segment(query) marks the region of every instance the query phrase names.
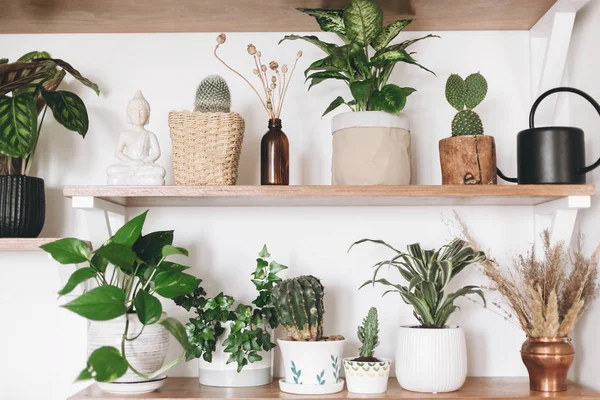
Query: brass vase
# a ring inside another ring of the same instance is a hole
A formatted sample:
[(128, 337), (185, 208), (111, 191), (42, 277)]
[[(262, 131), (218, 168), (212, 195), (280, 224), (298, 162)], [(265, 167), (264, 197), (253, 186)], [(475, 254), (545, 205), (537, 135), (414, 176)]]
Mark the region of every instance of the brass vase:
[(529, 337), (523, 344), (521, 351), (522, 359), (529, 373), (530, 387), (531, 391), (550, 392), (567, 391), (567, 374), (573, 362), (575, 351), (569, 337), (559, 337), (551, 338), (547, 337), (537, 338), (533, 338)]

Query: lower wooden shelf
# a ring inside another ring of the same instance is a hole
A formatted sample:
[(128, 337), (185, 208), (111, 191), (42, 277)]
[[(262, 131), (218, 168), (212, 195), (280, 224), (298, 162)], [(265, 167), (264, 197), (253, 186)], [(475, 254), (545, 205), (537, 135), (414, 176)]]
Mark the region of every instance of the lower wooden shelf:
[(410, 392), (402, 389), (395, 378), (391, 378), (387, 393), (372, 395), (351, 394), (345, 390), (339, 393), (330, 395), (294, 395), (281, 392), (276, 381), (269, 385), (250, 388), (223, 388), (203, 386), (199, 384), (197, 378), (169, 378), (163, 388), (156, 392), (142, 395), (113, 395), (102, 392), (96, 384), (92, 385), (70, 398), (70, 400), (119, 399), (123, 400), (136, 399), (162, 399), (166, 400), (187, 399), (215, 400), (219, 399), (252, 400), (287, 399), (403, 399), (443, 399), (460, 400), (483, 399), (506, 400), (522, 400), (536, 398), (571, 399), (576, 400), (600, 400), (600, 393), (575, 383), (570, 383), (567, 392), (550, 393), (534, 392), (529, 391), (528, 377), (470, 377), (459, 391), (450, 393), (436, 394)]
[[(41, 246), (48, 243), (53, 242), (61, 238), (0, 238), (0, 251), (42, 251)], [(91, 249), (91, 242), (87, 244)]]

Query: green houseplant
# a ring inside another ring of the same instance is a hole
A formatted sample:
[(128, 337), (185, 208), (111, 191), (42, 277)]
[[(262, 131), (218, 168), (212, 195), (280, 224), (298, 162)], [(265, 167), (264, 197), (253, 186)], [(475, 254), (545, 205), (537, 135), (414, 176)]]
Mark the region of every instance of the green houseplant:
[[(83, 76), (74, 68), (63, 60), (51, 58), (47, 52), (34, 51), (24, 55), (15, 62), (9, 63), (7, 58), (0, 61), (0, 211), (0, 237), (37, 237), (43, 227), (45, 214), (44, 180), (29, 176), (45, 115), (48, 108), (52, 111), (55, 120), (65, 128), (85, 137), (88, 130), (88, 117), (85, 105), (79, 96), (69, 91), (57, 90), (64, 77), (68, 74), (99, 94), (98, 86)], [(14, 198), (21, 198), (20, 202), (10, 200)]]
[[(141, 235), (147, 211), (128, 222), (95, 251), (91, 251), (85, 241), (73, 238), (66, 238), (40, 246), (61, 264), (87, 264), (73, 273), (65, 286), (58, 294), (64, 297), (79, 285), (90, 281), (96, 283), (95, 287), (67, 303), (63, 307), (89, 320), (88, 339), (88, 362), (76, 380), (94, 379), (99, 382), (135, 382), (148, 380), (158, 376), (181, 360), (185, 353), (166, 365), (162, 366), (167, 351), (170, 332), (184, 348), (189, 347), (184, 326), (175, 319), (167, 317), (157, 296), (172, 299), (190, 293), (197, 287), (199, 280), (183, 271), (190, 267), (166, 260), (173, 255), (187, 256), (187, 250), (173, 246), (173, 231), (160, 231)], [(144, 334), (148, 336), (142, 341), (136, 340)], [(120, 348), (112, 346), (118, 340)]]
[(257, 296), (250, 305), (240, 303), (234, 308), (235, 299), (222, 293), (212, 298), (207, 298), (205, 290), (199, 285), (194, 292), (175, 299), (176, 303), (188, 311), (193, 310), (196, 314), (186, 325), (188, 337), (188, 347), (186, 351), (186, 361), (199, 358), (199, 383), (211, 386), (256, 386), (268, 384), (272, 381), (272, 349), (276, 346), (271, 341), (271, 333), (278, 325), (277, 319), (272, 301), (271, 291), (275, 284), (282, 279), (277, 275), (288, 267), (273, 260), (269, 261), (270, 255), (265, 244), (259, 254), (251, 280), (257, 292)]
[(439, 145), (440, 160), (443, 184), (497, 184), (495, 141), (493, 137), (485, 135), (481, 118), (473, 109), (485, 99), (488, 89), (488, 83), (481, 73), (472, 73), (464, 79), (456, 74), (451, 74), (446, 83), (445, 94), (447, 101), (457, 112), (451, 124), (452, 132), (451, 137), (440, 140)]
[(342, 41), (340, 45), (323, 41), (316, 36), (287, 35), (282, 40), (304, 40), (316, 46), (325, 53), (325, 57), (314, 62), (305, 70), (306, 79), (310, 82), (309, 89), (325, 81), (334, 80), (343, 82), (348, 86), (352, 100), (339, 96), (332, 101), (323, 114), (327, 114), (342, 105), (348, 106), (353, 113), (343, 113), (335, 116), (332, 121), (333, 141), (332, 168), (332, 185), (407, 185), (411, 182), (410, 159), (410, 136), (408, 119), (399, 113), (404, 108), (408, 96), (414, 92), (415, 88), (399, 86), (388, 82), (396, 65), (400, 62), (414, 65), (431, 72), (416, 61), (408, 48), (416, 42), (438, 36), (432, 35), (391, 44), (401, 31), (410, 24), (411, 20), (399, 20), (383, 27), (383, 11), (374, 0), (351, 0), (344, 10), (298, 9), (315, 18), (323, 31), (337, 34)]
[[(413, 314), (419, 322), (419, 326), (405, 326), (400, 328), (397, 351), (396, 375), (401, 386), (408, 390), (420, 392), (441, 392), (458, 390), (462, 385), (466, 377), (466, 343), (464, 333), (460, 327), (446, 326), (449, 316), (459, 308), (454, 303), (458, 297), (473, 294), (480, 296), (485, 303), (482, 290), (476, 286), (468, 285), (446, 295), (448, 283), (468, 266), (486, 260), (485, 254), (470, 247), (462, 239), (456, 239), (436, 250), (423, 250), (419, 244), (408, 245), (406, 253), (398, 250), (382, 240), (363, 239), (354, 243), (350, 249), (355, 245), (367, 242), (379, 244), (391, 249), (394, 253), (393, 258), (375, 263), (373, 277), (361, 286), (380, 284), (390, 288), (383, 294), (398, 293), (404, 302), (413, 307)], [(385, 278), (378, 277), (384, 265), (397, 270), (406, 283), (396, 285)], [(430, 352), (436, 341), (444, 344), (441, 351)]]

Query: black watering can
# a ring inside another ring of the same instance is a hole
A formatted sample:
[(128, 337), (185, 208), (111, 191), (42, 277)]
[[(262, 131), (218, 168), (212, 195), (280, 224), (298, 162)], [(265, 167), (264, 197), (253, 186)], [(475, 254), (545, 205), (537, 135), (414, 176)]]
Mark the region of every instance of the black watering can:
[(585, 142), (583, 130), (579, 128), (555, 126), (551, 127), (534, 127), (535, 112), (541, 101), (551, 94), (559, 92), (568, 92), (577, 94), (589, 101), (600, 115), (600, 106), (591, 96), (580, 90), (568, 87), (558, 87), (543, 93), (533, 104), (529, 118), (529, 128), (520, 132), (517, 137), (517, 170), (518, 178), (508, 178), (498, 168), (497, 172), (499, 177), (507, 181), (522, 184), (585, 184), (586, 180), (585, 174), (600, 165), (600, 159), (590, 166), (585, 166)]

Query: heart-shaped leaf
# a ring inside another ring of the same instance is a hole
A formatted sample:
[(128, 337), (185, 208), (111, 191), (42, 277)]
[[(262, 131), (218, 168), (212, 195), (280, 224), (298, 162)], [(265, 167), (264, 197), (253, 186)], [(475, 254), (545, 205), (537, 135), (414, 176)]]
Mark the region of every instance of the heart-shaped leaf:
[(0, 153), (4, 154), (11, 157), (24, 158), (30, 154), (35, 144), (37, 137), (37, 114), (36, 103), (32, 96), (26, 93), (10, 97), (0, 97)]
[(82, 137), (86, 136), (89, 126), (87, 110), (84, 103), (81, 98), (72, 92), (64, 91), (50, 91), (43, 89), (42, 96), (48, 107), (52, 110), (55, 120), (69, 130), (79, 133)]
[(85, 268), (81, 268), (72, 273), (67, 283), (62, 290), (59, 291), (58, 294), (60, 296), (66, 295), (76, 288), (76, 286), (96, 276), (98, 272), (92, 268), (86, 267)]
[(176, 319), (171, 317), (167, 317), (162, 322), (161, 320), (160, 325), (164, 326), (177, 340), (184, 349), (188, 349), (189, 345), (187, 333), (185, 327)]
[(188, 256), (189, 254), (187, 250), (181, 247), (177, 247), (170, 245), (165, 245), (162, 249), (162, 257), (165, 258), (172, 255), (183, 255)]
[(145, 212), (137, 216), (126, 223), (110, 238), (111, 242), (120, 244), (132, 247), (140, 237), (142, 230), (148, 211)]
[(383, 20), (383, 12), (377, 3), (372, 0), (351, 0), (350, 4), (344, 11), (344, 23), (346, 31), (346, 35), (351, 42), (365, 46), (378, 35), (382, 28)]
[(117, 287), (109, 285), (105, 285), (93, 289), (83, 294), (77, 298), (62, 306), (92, 321), (104, 321), (113, 319), (125, 314), (127, 310), (125, 305), (126, 295), (124, 291)]
[(172, 271), (168, 272), (161, 272), (156, 275), (155, 282), (155, 292), (164, 297), (172, 299), (176, 297), (184, 295), (193, 292), (199, 284), (199, 280), (193, 276), (179, 271)]
[(134, 306), (139, 319), (144, 325), (148, 325), (156, 323), (160, 319), (162, 312), (162, 306), (159, 300), (144, 290), (140, 290), (136, 296), (134, 300)]
[(95, 253), (96, 254), (104, 258), (117, 267), (125, 271), (131, 271), (135, 262), (136, 255), (130, 247), (121, 244), (109, 242), (98, 249)]
[(150, 233), (139, 238), (134, 245), (134, 251), (141, 260), (150, 265), (157, 265), (162, 258), (162, 248), (167, 245), (172, 245), (174, 236), (172, 231), (159, 231)]
[(50, 254), (53, 259), (62, 264), (74, 264), (86, 262), (91, 258), (90, 249), (87, 243), (81, 240), (74, 238), (63, 238), (40, 246), (40, 248)]
[(82, 380), (94, 378), (97, 382), (111, 382), (125, 374), (128, 368), (127, 362), (116, 348), (111, 346), (106, 346), (96, 349), (89, 357), (87, 363), (87, 368), (82, 371), (77, 379), (78, 380)]

